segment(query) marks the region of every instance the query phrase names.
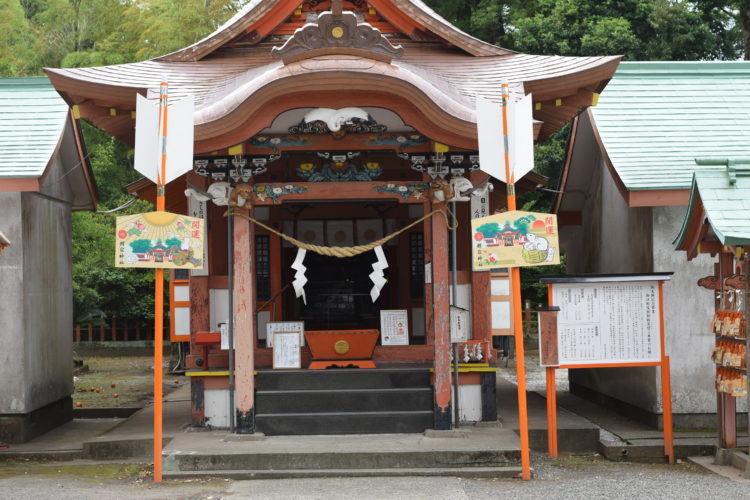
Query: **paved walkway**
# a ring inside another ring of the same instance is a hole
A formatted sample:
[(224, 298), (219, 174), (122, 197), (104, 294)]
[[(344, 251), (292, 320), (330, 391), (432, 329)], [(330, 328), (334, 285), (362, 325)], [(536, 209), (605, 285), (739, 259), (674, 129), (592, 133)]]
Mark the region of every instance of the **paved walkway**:
[[(368, 450), (396, 451), (403, 450), (476, 452), (489, 443), (493, 449), (501, 449), (518, 453), (518, 438), (510, 432), (518, 427), (516, 385), (500, 377), (497, 388), (500, 426), (461, 426), (458, 440), (454, 437), (429, 438), (420, 434), (410, 435), (268, 437), (261, 441), (227, 440), (227, 431), (189, 432), (190, 410), (189, 386), (183, 386), (168, 395), (164, 403), (163, 433), (165, 440), (165, 457), (183, 454), (286, 453), (300, 450), (345, 452), (352, 453)], [(152, 452), (153, 406), (149, 405), (127, 419), (76, 419), (25, 444), (11, 445), (7, 450), (0, 450), (0, 458), (55, 459), (68, 460), (80, 458), (106, 459), (115, 457), (119, 459), (138, 457), (149, 461)], [(567, 392), (559, 392), (558, 397), (559, 409), (558, 416), (560, 452), (601, 453), (611, 459), (661, 461), (662, 433), (583, 400)], [(546, 451), (546, 402), (542, 394), (530, 391), (527, 395), (532, 450)], [(714, 432), (675, 432), (675, 442), (679, 456), (712, 454), (716, 439)], [(739, 443), (746, 444), (748, 439), (743, 436)]]

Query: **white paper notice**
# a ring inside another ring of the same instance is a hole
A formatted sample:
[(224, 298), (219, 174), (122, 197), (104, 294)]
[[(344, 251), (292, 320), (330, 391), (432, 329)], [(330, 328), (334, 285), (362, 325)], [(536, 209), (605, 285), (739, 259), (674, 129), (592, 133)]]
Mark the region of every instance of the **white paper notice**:
[(563, 365), (580, 365), (608, 363), (657, 362), (661, 360), (660, 337), (660, 315), (658, 297), (658, 284), (654, 282), (623, 282), (619, 283), (576, 283), (554, 284), (553, 289), (553, 304), (560, 307), (558, 315), (558, 341), (559, 363)]
[(450, 306), (450, 322), (451, 342), (453, 343), (470, 341), (470, 311), (454, 306)]
[(296, 270), (295, 277), (292, 284), (297, 298), (302, 298), (304, 304), (306, 305), (306, 298), (304, 290), (304, 287), (308, 280), (305, 275), (306, 268), (303, 264), (304, 259), (306, 254), (306, 250), (299, 248), (294, 262), (291, 267)]
[(300, 338), (297, 333), (277, 333), (274, 335), (273, 360), (273, 369), (292, 369), (301, 367), (301, 361)]
[(375, 302), (379, 296), (382, 289), (385, 285), (387, 281), (384, 276), (384, 269), (389, 267), (381, 246), (377, 246), (374, 250), (378, 260), (372, 264), (373, 272), (369, 275), (374, 285), (371, 291), (371, 296), (372, 302)]
[(407, 310), (380, 310), (381, 336), (381, 341), (382, 345), (409, 345), (408, 316)]
[(272, 348), (274, 336), (278, 333), (295, 333), (299, 335), (300, 339), (300, 343), (303, 347), (305, 345), (304, 338), (304, 322), (268, 322), (266, 325), (266, 339), (268, 348)]
[[(229, 350), (229, 346), (228, 323), (219, 323), (220, 333), (220, 337), (221, 341), (220, 348), (223, 350)], [(236, 345), (236, 336), (233, 336), (233, 344)], [(235, 346), (233, 345), (233, 349)]]

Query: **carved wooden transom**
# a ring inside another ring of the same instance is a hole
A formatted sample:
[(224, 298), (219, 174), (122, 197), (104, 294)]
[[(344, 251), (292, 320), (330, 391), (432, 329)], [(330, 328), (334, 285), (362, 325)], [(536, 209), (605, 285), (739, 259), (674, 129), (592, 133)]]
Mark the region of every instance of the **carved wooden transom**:
[(307, 24), (298, 30), (280, 47), (273, 47), (272, 54), (276, 57), (281, 59), (286, 63), (326, 53), (342, 53), (360, 55), (375, 59), (389, 61), (402, 55), (404, 49), (400, 46), (395, 46), (377, 29), (366, 23), (358, 23), (356, 15), (351, 12), (344, 12), (339, 15), (329, 12), (323, 12), (318, 18), (317, 22)]

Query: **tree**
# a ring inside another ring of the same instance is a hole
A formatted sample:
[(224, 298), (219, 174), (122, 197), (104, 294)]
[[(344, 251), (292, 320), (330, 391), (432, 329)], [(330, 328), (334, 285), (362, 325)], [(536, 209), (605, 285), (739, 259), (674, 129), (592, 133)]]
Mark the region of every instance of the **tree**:
[(97, 129), (85, 122), (82, 122), (83, 133), (89, 156), (89, 161), (95, 174), (100, 200), (100, 209), (105, 210), (116, 208), (130, 198), (124, 187), (142, 176), (135, 171), (132, 165), (132, 148), (104, 132)]
[[(139, 201), (126, 210), (111, 214), (97, 214), (86, 212), (73, 213), (73, 273), (74, 313), (77, 320), (100, 315), (107, 317), (128, 318), (146, 321), (153, 318), (154, 303), (152, 290), (153, 282), (153, 271), (146, 269), (126, 269), (114, 267), (115, 243), (115, 216), (146, 212), (153, 210), (151, 203)], [(131, 166), (131, 147), (83, 122), (82, 127), (88, 151), (88, 159), (93, 169), (100, 197), (99, 210), (113, 209), (125, 203), (130, 197), (125, 190), (125, 185), (141, 177)], [(149, 246), (151, 241), (145, 240)]]
[(750, 60), (750, 0), (696, 0), (695, 4), (705, 22), (710, 25), (712, 32), (719, 33), (726, 33), (728, 43), (735, 43), (742, 46), (745, 60)]
[(715, 0), (533, 0), (524, 2), (513, 0), (427, 0), (429, 4), (453, 23), (477, 37), (513, 50), (537, 54), (578, 56), (623, 54), (626, 60), (674, 60), (735, 59), (740, 52), (738, 21), (744, 5), (748, 13), (747, 33), (750, 38), (750, 0), (737, 0), (726, 2)]
[[(153, 317), (154, 308), (153, 285), (153, 271), (149, 269), (127, 269), (114, 267), (115, 247), (115, 216), (107, 214), (97, 214), (89, 212), (75, 212), (73, 216), (73, 274), (74, 310), (75, 318), (82, 319), (97, 316), (139, 319), (145, 322)], [(149, 203), (141, 201), (119, 215), (149, 211), (153, 208)]]
[(147, 0), (139, 3), (137, 9), (130, 9), (125, 13), (132, 23), (137, 19), (142, 29), (139, 40), (139, 46), (135, 53), (136, 59), (146, 59), (163, 55), (190, 45), (211, 33), (236, 12), (238, 6), (244, 3), (231, 0), (182, 0), (178, 3), (171, 0)]
[(0, 77), (22, 76), (35, 73), (38, 69), (34, 53), (36, 46), (36, 41), (29, 21), (21, 4), (8, 0), (0, 0)]

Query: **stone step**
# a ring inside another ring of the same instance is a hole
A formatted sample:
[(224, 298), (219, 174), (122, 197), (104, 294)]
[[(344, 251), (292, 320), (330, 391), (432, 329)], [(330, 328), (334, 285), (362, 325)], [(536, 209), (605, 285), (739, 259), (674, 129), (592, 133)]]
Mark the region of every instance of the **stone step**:
[(455, 470), (514, 467), (519, 465), (520, 454), (519, 450), (499, 450), (486, 447), (486, 449), (470, 450), (463, 449), (451, 450), (411, 451), (325, 452), (282, 452), (260, 453), (244, 452), (238, 453), (204, 452), (164, 453), (164, 471), (171, 473), (209, 473), (213, 475), (224, 472), (230, 473), (239, 471), (249, 474), (267, 470), (269, 474), (282, 472), (288, 474), (294, 473), (311, 474), (315, 471), (319, 474), (331, 474), (331, 471), (349, 471), (351, 475), (365, 474), (373, 470), (388, 470), (396, 474), (406, 469), (422, 469)]
[(257, 390), (256, 395), (256, 411), (258, 415), (280, 413), (306, 413), (357, 412), (392, 411), (431, 411), (433, 404), (433, 392), (430, 387), (420, 388), (356, 389), (316, 390)]
[(264, 391), (273, 390), (295, 390), (346, 389), (430, 387), (430, 373), (428, 368), (394, 368), (392, 369), (342, 369), (320, 370), (287, 370), (283, 371), (259, 370), (257, 377), (257, 388)]
[(323, 478), (332, 477), (405, 477), (409, 476), (434, 477), (454, 477), (479, 479), (508, 478), (518, 478), (521, 473), (521, 467), (511, 466), (502, 466), (498, 467), (458, 467), (448, 468), (444, 467), (426, 468), (389, 468), (367, 469), (289, 469), (267, 470), (248, 470), (170, 471), (163, 472), (163, 478), (174, 479), (202, 478), (207, 477), (238, 480), (259, 479)]
[(360, 412), (292, 413), (274, 413), (256, 414), (256, 430), (269, 436), (280, 435), (319, 435), (342, 434), (419, 433), (433, 427), (433, 410), (425, 411), (394, 411)]

